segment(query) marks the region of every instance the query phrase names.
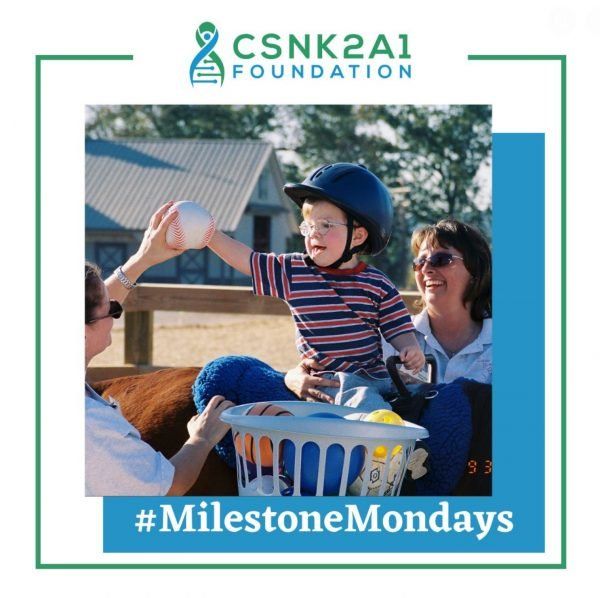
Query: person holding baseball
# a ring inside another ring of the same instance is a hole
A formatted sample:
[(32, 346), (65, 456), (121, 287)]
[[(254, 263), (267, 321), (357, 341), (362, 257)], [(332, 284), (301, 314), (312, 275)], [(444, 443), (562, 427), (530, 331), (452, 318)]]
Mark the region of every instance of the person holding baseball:
[(381, 334), (395, 349), (406, 366), (416, 373), (424, 366), (425, 359), (417, 341), (410, 315), (399, 293), (387, 276), (359, 259), (360, 254), (376, 255), (385, 249), (391, 233), (393, 214), (390, 193), (379, 178), (361, 165), (345, 163), (321, 165), (300, 184), (285, 184), (284, 191), (301, 209), (304, 218), (299, 230), (305, 239), (306, 253), (277, 255), (256, 252), (219, 231), (213, 233), (207, 246), (233, 268), (252, 277), (254, 294), (274, 296), (283, 300), (289, 305), (296, 325), (298, 349), (303, 359), (319, 363), (319, 370), (313, 373), (340, 385), (323, 387), (330, 402), (370, 410), (390, 408), (384, 397), (394, 391), (382, 358)]
[[(219, 420), (220, 414), (233, 404), (220, 396), (213, 397), (202, 414), (195, 415), (188, 423), (189, 438), (175, 455), (169, 460), (142, 440), (138, 431), (121, 414), (118, 404), (99, 395), (86, 382), (85, 389), (86, 454), (85, 483), (87, 496), (125, 495), (184, 495), (198, 478), (210, 451), (230, 427)], [(99, 268), (91, 263), (85, 263), (85, 358), (86, 370), (91, 359), (110, 346), (113, 319), (120, 317), (122, 310), (121, 304), (135, 285), (136, 281), (147, 269), (182, 253), (167, 246), (166, 233), (177, 213), (169, 210), (173, 205), (170, 201), (154, 213), (137, 252), (104, 282), (101, 277)]]

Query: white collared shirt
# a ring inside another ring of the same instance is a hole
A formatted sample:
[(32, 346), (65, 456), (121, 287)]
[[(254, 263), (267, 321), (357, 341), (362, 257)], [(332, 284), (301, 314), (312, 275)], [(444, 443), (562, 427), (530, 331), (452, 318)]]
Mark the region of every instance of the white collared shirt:
[(126, 420), (116, 402), (105, 400), (86, 383), (85, 388), (85, 496), (103, 496), (118, 495), (141, 496), (165, 496), (172, 485), (175, 469), (169, 460), (141, 439), (139, 431)]
[[(437, 367), (437, 383), (448, 383), (460, 377), (472, 379), (479, 382), (491, 384), (492, 380), (492, 318), (483, 319), (481, 331), (477, 338), (453, 356), (449, 357), (431, 331), (428, 313), (424, 310), (412, 318), (415, 329), (415, 334), (423, 352), (432, 355), (435, 359)], [(384, 360), (396, 353), (395, 349), (383, 339), (383, 352)]]

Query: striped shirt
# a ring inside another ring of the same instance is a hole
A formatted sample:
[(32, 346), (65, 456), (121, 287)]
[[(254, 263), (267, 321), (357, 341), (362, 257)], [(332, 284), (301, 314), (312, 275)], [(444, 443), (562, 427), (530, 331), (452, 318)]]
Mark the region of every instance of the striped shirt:
[(307, 265), (302, 254), (287, 254), (279, 255), (253, 252), (250, 259), (254, 294), (280, 298), (288, 304), (294, 319), (297, 333), (296, 344), (302, 357), (315, 359), (329, 371), (339, 372), (343, 371), (380, 379), (388, 376), (383, 362), (380, 333), (389, 342), (401, 334), (415, 331), (410, 316), (399, 293), (393, 284), (382, 272), (362, 262), (355, 268), (346, 270), (322, 268)]

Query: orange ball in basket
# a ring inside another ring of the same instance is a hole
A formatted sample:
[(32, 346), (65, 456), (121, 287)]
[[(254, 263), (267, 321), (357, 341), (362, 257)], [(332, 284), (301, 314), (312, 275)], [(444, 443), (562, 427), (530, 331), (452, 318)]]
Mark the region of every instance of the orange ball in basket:
[[(234, 437), (234, 443), (236, 450), (239, 455), (243, 456), (243, 443), (245, 450), (245, 456), (247, 461), (254, 464), (258, 463), (258, 451), (260, 451), (260, 459), (262, 467), (273, 467), (273, 446), (271, 440), (266, 436), (261, 436), (258, 443), (255, 443), (254, 438), (251, 434), (241, 434), (237, 431)], [(245, 414), (255, 416), (292, 416), (293, 414), (282, 407), (266, 402), (258, 402)]]

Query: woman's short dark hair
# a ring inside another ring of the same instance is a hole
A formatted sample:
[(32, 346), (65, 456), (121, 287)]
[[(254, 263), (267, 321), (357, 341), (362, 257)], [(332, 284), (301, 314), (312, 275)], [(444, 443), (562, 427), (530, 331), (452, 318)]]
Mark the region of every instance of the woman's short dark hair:
[(89, 322), (94, 316), (98, 307), (102, 304), (103, 295), (102, 290), (104, 284), (101, 277), (101, 270), (97, 265), (86, 261), (85, 264), (85, 323)]
[(481, 232), (474, 227), (455, 219), (444, 219), (435, 224), (417, 230), (413, 233), (411, 241), (412, 252), (416, 257), (424, 242), (432, 247), (454, 248), (462, 254), (465, 266), (472, 278), (463, 298), (463, 305), (471, 304), (471, 318), (476, 321), (481, 321), (486, 318), (492, 316), (492, 262), (489, 244)]

